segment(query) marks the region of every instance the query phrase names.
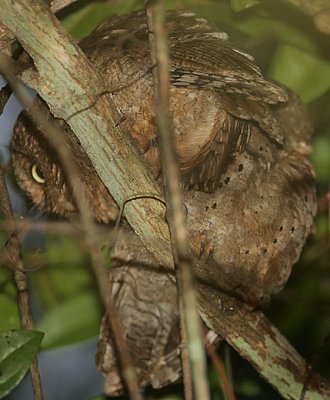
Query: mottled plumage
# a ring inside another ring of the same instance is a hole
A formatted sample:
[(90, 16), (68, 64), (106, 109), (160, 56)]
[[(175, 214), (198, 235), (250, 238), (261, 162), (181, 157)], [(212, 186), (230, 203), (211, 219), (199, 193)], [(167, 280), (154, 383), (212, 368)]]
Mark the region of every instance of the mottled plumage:
[[(304, 109), (295, 96), (279, 85), (265, 79), (251, 57), (230, 44), (225, 33), (217, 32), (204, 20), (186, 12), (168, 12), (168, 23), (171, 63), (171, 107), (176, 148), (180, 167), (194, 269), (197, 277), (212, 286), (256, 305), (266, 301), (283, 287), (311, 229), (316, 206), (313, 170), (307, 159), (311, 127)], [(115, 104), (123, 114), (122, 126), (132, 137), (141, 155), (160, 184), (160, 164), (153, 107), (152, 72), (146, 21), (143, 11), (108, 19), (80, 44), (82, 48), (99, 73), (103, 74), (105, 90), (109, 91)], [(160, 387), (180, 377), (178, 315), (174, 284), (167, 274), (149, 273), (132, 259), (129, 263), (118, 267), (110, 274), (114, 284), (113, 295), (138, 372), (140, 385)], [(18, 183), (33, 200), (47, 211), (67, 217), (76, 211), (66, 179), (54, 153), (50, 151), (43, 134), (22, 114), (17, 122), (12, 143), (13, 165)], [(96, 219), (106, 223), (117, 218), (118, 207), (100, 180), (72, 132), (60, 121), (79, 166), (85, 196)], [(110, 332), (104, 320), (97, 362), (107, 376), (106, 393), (120, 393), (122, 386)]]

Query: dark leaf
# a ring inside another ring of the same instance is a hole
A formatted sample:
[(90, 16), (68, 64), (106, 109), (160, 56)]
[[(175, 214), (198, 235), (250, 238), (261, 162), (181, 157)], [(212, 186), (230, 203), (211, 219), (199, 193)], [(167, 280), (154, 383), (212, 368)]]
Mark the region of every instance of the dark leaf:
[(3, 398), (7, 394), (21, 381), (37, 354), (41, 342), (44, 335), (42, 332), (21, 330), (13, 330), (9, 331), (0, 332), (0, 398)]

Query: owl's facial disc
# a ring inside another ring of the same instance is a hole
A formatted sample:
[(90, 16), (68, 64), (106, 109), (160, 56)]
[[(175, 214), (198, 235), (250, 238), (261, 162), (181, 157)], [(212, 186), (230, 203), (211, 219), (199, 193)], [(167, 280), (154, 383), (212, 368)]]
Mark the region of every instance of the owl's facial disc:
[(44, 184), (46, 181), (42, 173), (36, 164), (32, 164), (31, 169), (31, 175), (34, 180), (38, 183), (40, 184)]

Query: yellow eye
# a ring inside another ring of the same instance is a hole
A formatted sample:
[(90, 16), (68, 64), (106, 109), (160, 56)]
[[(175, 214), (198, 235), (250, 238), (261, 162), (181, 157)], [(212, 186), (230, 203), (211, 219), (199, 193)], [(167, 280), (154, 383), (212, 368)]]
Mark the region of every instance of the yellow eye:
[(33, 164), (31, 168), (31, 174), (34, 180), (39, 183), (42, 184), (46, 181), (43, 175), (40, 171), (36, 164)]

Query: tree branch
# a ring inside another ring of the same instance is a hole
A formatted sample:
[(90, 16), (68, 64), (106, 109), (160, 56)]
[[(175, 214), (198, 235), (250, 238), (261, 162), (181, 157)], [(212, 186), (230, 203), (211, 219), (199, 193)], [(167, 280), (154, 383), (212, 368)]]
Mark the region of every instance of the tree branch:
[[(23, 74), (24, 82), (35, 89), (47, 103), (55, 116), (66, 120), (79, 139), (100, 177), (116, 201), (120, 205), (129, 197), (142, 193), (151, 193), (160, 194), (159, 188), (144, 164), (140, 159), (128, 135), (124, 133), (116, 122), (120, 120), (119, 113), (112, 103), (108, 95), (99, 95), (105, 93), (102, 79), (93, 69), (80, 49), (73, 41), (60, 23), (42, 1), (30, 0), (3, 0), (0, 21), (11, 30), (34, 61), (38, 74), (27, 72)], [(134, 230), (161, 265), (173, 269), (173, 259), (171, 251), (168, 228), (164, 216), (163, 206), (157, 201), (150, 199), (139, 199), (128, 204), (125, 209), (125, 216)]]
[[(198, 289), (200, 310), (203, 318), (207, 325), (225, 338), (228, 343), (244, 358), (249, 361), (263, 378), (267, 381), (286, 399), (299, 400), (308, 374), (308, 365), (305, 361), (278, 330), (272, 324), (261, 311), (254, 310), (251, 306), (217, 291), (209, 286), (200, 283)], [(305, 393), (304, 400), (325, 400), (330, 398), (330, 384), (315, 372)]]

